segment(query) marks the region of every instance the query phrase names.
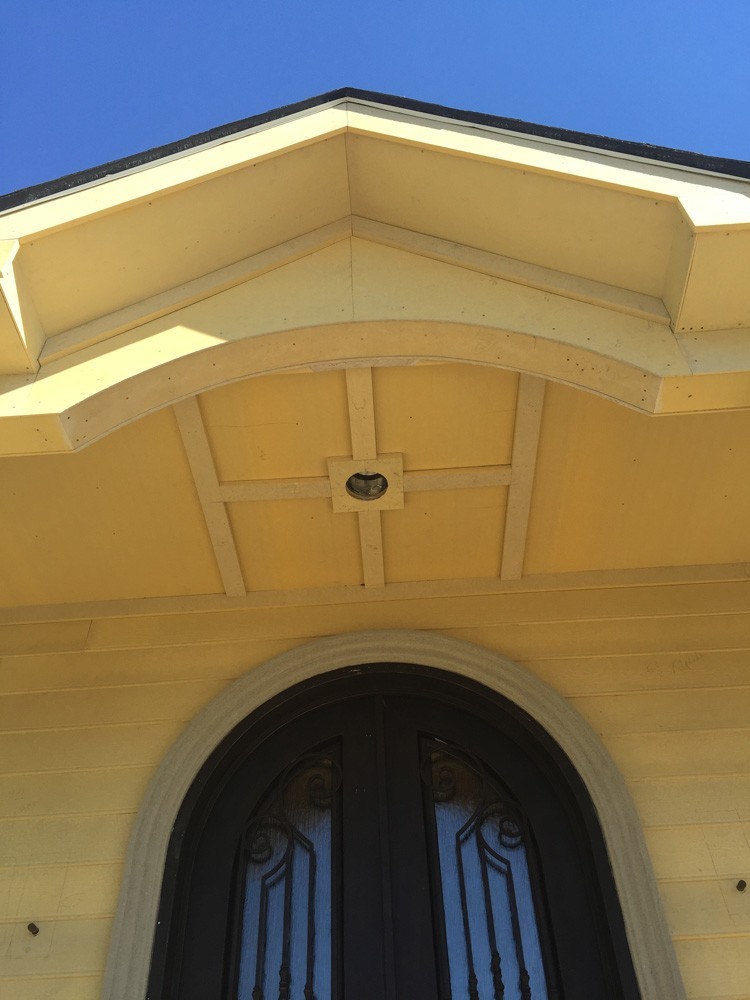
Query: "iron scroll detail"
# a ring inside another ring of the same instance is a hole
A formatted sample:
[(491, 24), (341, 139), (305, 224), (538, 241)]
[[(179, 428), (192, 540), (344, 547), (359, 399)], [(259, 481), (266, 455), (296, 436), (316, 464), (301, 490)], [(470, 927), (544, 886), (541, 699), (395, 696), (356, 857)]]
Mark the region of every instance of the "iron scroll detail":
[[(530, 841), (526, 818), (516, 803), (500, 787), (478, 757), (460, 747), (432, 737), (423, 737), (420, 742), (420, 772), (426, 791), (428, 834), (434, 859), (431, 866), (441, 910), (437, 918), (442, 923), (443, 975), (442, 993), (445, 1000), (463, 995), (473, 1000), (546, 1000), (555, 993), (548, 994), (542, 971), (537, 930), (530, 931), (529, 915), (532, 907), (526, 848)], [(526, 943), (538, 957), (531, 976), (525, 953)], [(452, 910), (460, 911), (460, 921), (453, 919)], [(519, 905), (519, 890), (522, 896), (523, 914)]]
[[(330, 873), (331, 813), (342, 782), (342, 774), (334, 751), (304, 754), (288, 766), (278, 780), (272, 792), (249, 821), (243, 833), (241, 851), (244, 886), (242, 945), (239, 994), (255, 1000), (270, 1000), (273, 994), (280, 1000), (291, 1000), (293, 985), (304, 977), (303, 1000), (317, 1000), (316, 983), (320, 971), (316, 966), (316, 918), (325, 907), (319, 896), (326, 886), (319, 886), (320, 849), (328, 850), (327, 869)], [(270, 965), (275, 957), (278, 962), (278, 989), (272, 985), (274, 977)], [(304, 939), (304, 956), (297, 953)]]

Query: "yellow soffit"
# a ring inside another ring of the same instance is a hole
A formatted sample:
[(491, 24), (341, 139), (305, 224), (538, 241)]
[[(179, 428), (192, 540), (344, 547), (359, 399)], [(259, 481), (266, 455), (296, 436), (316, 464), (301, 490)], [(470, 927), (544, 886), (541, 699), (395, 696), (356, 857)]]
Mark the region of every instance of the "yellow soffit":
[(423, 359), (462, 361), (527, 372), (589, 390), (651, 414), (750, 408), (750, 180), (626, 152), (439, 114), (440, 109), (399, 106), (349, 93), (105, 176), (50, 193), (0, 213), (0, 455), (75, 450), (131, 420), (199, 391), (251, 375), (318, 365), (409, 363)]

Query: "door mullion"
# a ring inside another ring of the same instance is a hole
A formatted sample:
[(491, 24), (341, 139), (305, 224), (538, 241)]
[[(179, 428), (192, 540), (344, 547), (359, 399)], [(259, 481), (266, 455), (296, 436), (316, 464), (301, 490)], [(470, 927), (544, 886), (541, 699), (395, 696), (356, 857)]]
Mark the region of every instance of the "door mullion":
[(378, 697), (363, 697), (346, 702), (342, 739), (342, 885), (343, 899), (342, 942), (343, 994), (338, 1000), (395, 1000), (393, 970), (390, 898), (384, 892), (388, 877), (387, 846), (383, 828), (385, 808), (382, 760), (382, 722)]
[(388, 753), (385, 706), (386, 699), (376, 697), (373, 701), (373, 711), (375, 722), (378, 792), (379, 808), (377, 812), (381, 847), (381, 864), (380, 868), (383, 906), (383, 953), (388, 1000), (395, 1000), (398, 995), (394, 940), (394, 897), (391, 837), (392, 821), (396, 823), (398, 814), (390, 811), (390, 775), (388, 765)]
[(431, 897), (427, 845), (419, 754), (419, 733), (411, 699), (390, 696), (383, 699), (388, 812), (390, 819), (388, 835), (393, 914), (394, 966), (396, 971), (398, 1000), (414, 1000), (418, 998), (439, 998), (435, 935)]

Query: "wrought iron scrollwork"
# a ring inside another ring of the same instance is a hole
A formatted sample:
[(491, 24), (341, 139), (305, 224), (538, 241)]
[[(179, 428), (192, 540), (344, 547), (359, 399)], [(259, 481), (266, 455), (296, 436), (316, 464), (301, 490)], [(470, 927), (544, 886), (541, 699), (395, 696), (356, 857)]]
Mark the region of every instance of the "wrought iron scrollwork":
[[(278, 1000), (290, 1000), (292, 981), (291, 957), (293, 925), (299, 928), (299, 918), (295, 919), (294, 908), (304, 904), (306, 911), (304, 919), (306, 940), (304, 1000), (315, 1000), (315, 936), (317, 859), (316, 846), (300, 827), (299, 816), (311, 810), (330, 810), (342, 782), (341, 770), (332, 753), (311, 753), (298, 758), (282, 774), (270, 798), (250, 820), (243, 834), (244, 867), (259, 886), (257, 911), (252, 922), (256, 928), (254, 983), (251, 994), (252, 1000), (270, 1000), (266, 993), (270, 895), (273, 889), (280, 886), (283, 897), (282, 909), (281, 956), (278, 974)], [(295, 860), (301, 854), (305, 859), (306, 886), (295, 892)], [(265, 871), (252, 871), (267, 866)]]
[[(532, 1000), (529, 974), (526, 965), (514, 876), (513, 852), (523, 851), (527, 836), (526, 820), (516, 803), (500, 790), (478, 758), (461, 748), (437, 739), (422, 739), (421, 774), (433, 801), (432, 818), (436, 825), (434, 838), (441, 856), (432, 870), (445, 871), (446, 864), (454, 865), (458, 884), (468, 1000), (480, 1000), (480, 982), (475, 961), (477, 926), (478, 919), (485, 925), (489, 955), (489, 980), (494, 1000), (506, 1000), (506, 986), (503, 979), (503, 963), (509, 956), (502, 956), (497, 926), (497, 900), (493, 898), (492, 879), (499, 876), (505, 884), (508, 914), (502, 918), (509, 920), (518, 980), (510, 995), (521, 1000)], [(452, 804), (462, 807), (461, 821), (453, 836), (453, 855), (450, 859), (442, 855), (447, 845), (438, 833), (438, 811)], [(466, 867), (467, 858), (479, 873), (484, 914), (482, 919), (470, 907)], [(468, 857), (473, 845), (475, 855)]]

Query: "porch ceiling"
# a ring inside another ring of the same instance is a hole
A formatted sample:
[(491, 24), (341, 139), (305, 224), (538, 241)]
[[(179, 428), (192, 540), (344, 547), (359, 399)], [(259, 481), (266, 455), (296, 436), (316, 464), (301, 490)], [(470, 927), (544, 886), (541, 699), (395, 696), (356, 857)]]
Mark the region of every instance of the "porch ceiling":
[[(418, 597), (441, 592), (492, 594), (525, 578), (667, 570), (750, 562), (750, 467), (746, 461), (750, 427), (750, 182), (348, 99), (0, 215), (0, 519), (14, 528), (0, 536), (0, 605), (7, 607), (223, 595), (236, 600), (356, 601), (362, 591)], [(374, 472), (385, 455), (399, 471), (390, 488), (398, 502), (334, 512), (330, 459), (347, 458)]]
[[(653, 418), (579, 390), (477, 365), (425, 364), (300, 372), (252, 378), (209, 391), (136, 421), (75, 454), (0, 458), (0, 518), (7, 527), (0, 535), (0, 603), (5, 606), (48, 605), (216, 594), (273, 603), (296, 593), (298, 602), (351, 602), (359, 592), (387, 596), (390, 587), (415, 598), (447, 592), (489, 594), (532, 577), (560, 587), (591, 571), (626, 583), (629, 574), (654, 567), (689, 567), (750, 562), (750, 474), (747, 461), (750, 411)], [(396, 453), (403, 459), (403, 507), (378, 511), (363, 501), (354, 512), (333, 512), (328, 458), (355, 455), (364, 470), (378, 471), (378, 456)]]

